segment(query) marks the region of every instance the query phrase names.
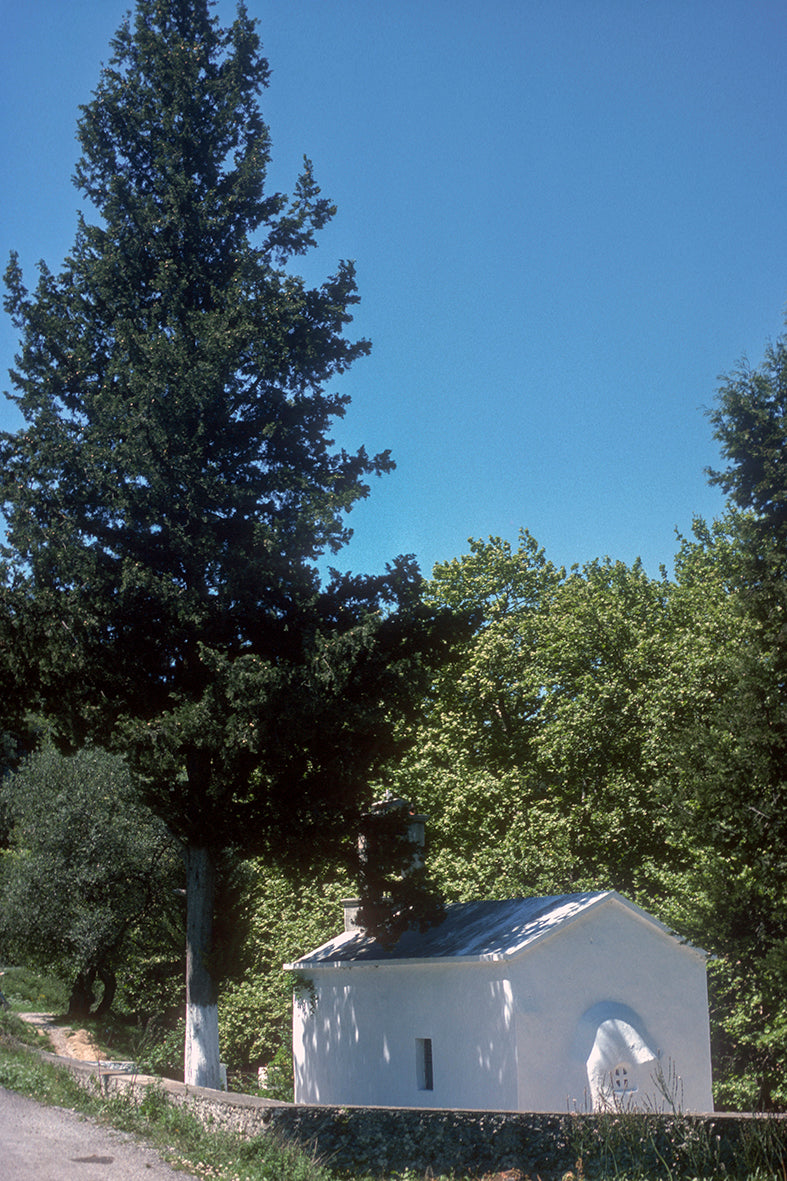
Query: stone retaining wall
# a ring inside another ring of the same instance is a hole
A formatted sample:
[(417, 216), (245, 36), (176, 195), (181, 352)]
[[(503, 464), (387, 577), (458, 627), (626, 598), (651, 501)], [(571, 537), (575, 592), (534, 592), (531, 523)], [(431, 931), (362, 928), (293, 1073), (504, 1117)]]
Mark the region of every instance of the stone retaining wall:
[(735, 1176), (761, 1168), (787, 1177), (787, 1117), (725, 1114), (702, 1116), (610, 1113), (606, 1115), (521, 1113), (360, 1107), (343, 1108), (293, 1105), (246, 1095), (220, 1092), (114, 1070), (33, 1050), (44, 1059), (69, 1069), (82, 1086), (108, 1094), (124, 1094), (140, 1100), (151, 1085), (164, 1091), (171, 1102), (189, 1107), (205, 1126), (236, 1132), (246, 1137), (274, 1133), (317, 1153), (318, 1158), (335, 1168), (380, 1176), (407, 1169), (436, 1175), (452, 1173), (476, 1177), (511, 1170), (544, 1181), (560, 1178), (582, 1158), (587, 1176), (595, 1173), (594, 1163), (605, 1160), (618, 1171), (633, 1161), (646, 1166), (653, 1160), (654, 1176), (663, 1174), (663, 1161), (692, 1175), (715, 1160), (719, 1172)]

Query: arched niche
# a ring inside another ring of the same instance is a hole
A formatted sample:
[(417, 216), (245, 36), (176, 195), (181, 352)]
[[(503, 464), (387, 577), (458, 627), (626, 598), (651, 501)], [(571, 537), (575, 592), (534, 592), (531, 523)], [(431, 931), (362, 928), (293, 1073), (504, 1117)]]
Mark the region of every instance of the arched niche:
[(659, 1054), (640, 1016), (630, 1006), (608, 1001), (594, 1005), (584, 1013), (578, 1025), (573, 1053), (584, 1062), (591, 1110), (595, 1111), (648, 1104), (644, 1093), (652, 1087), (654, 1073), (657, 1069)]

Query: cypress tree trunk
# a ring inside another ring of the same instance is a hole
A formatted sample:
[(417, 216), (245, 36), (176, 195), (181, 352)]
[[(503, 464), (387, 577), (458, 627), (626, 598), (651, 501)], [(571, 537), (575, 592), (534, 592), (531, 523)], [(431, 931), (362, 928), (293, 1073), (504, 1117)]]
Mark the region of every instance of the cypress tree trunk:
[(187, 1084), (220, 1089), (220, 1077), (217, 1003), (215, 986), (209, 969), (209, 958), (211, 950), (215, 891), (215, 867), (212, 853), (205, 847), (186, 847), (187, 909), (186, 1022), (184, 1080)]

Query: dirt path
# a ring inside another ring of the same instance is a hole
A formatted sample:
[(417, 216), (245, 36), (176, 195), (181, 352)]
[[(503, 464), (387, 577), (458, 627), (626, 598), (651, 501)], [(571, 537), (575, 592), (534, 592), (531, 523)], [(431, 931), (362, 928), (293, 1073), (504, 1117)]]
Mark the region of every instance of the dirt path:
[(71, 1026), (58, 1024), (53, 1015), (40, 1013), (19, 1013), (20, 1017), (45, 1034), (49, 1039), (55, 1054), (85, 1061), (96, 1061), (101, 1059), (101, 1052), (89, 1033), (83, 1029), (74, 1030)]

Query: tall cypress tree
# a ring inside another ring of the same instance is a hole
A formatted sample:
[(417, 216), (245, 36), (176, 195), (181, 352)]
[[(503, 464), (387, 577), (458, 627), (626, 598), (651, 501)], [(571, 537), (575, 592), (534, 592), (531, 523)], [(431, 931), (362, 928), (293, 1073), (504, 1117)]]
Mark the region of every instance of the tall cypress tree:
[(756, 624), (748, 665), (749, 693), (741, 696), (740, 711), (744, 717), (744, 702), (767, 767), (772, 804), (762, 803), (759, 814), (772, 835), (780, 827), (783, 847), (787, 827), (783, 828), (787, 795), (787, 609), (787, 363), (787, 337), (783, 336), (767, 348), (762, 365), (755, 371), (745, 364), (724, 379), (709, 415), (726, 467), (709, 471), (710, 480), (728, 494), (732, 503), (743, 511), (737, 519), (742, 553), (737, 587), (745, 612)]
[(225, 849), (296, 856), (303, 843), (328, 842), (365, 802), (366, 783), (394, 747), (394, 722), (416, 701), (428, 646), (440, 644), (439, 631), (416, 605), (419, 577), (412, 561), (400, 558), (378, 578), (338, 576), (322, 586), (315, 562), (350, 538), (344, 514), (369, 491), (366, 477), (391, 469), (390, 455), (336, 450), (328, 430), (347, 402), (325, 386), (370, 348), (343, 336), (357, 298), (353, 266), (345, 261), (320, 287), (309, 287), (290, 267), (334, 213), (306, 162), (291, 199), (264, 191), (270, 139), (257, 102), (269, 75), (253, 22), (241, 3), (232, 26), (220, 28), (206, 0), (139, 0), (112, 42), (112, 56), (77, 126), (82, 151), (74, 181), (99, 217), (79, 220), (74, 246), (57, 275), (41, 264), (37, 288), (28, 293), (15, 256), (8, 267), (6, 304), (22, 340), (12, 380), (25, 426), (0, 440), (0, 490), (7, 523), (5, 616), (13, 636), (24, 637), (26, 682), (72, 747), (89, 736), (132, 755), (150, 802), (184, 844), (187, 869), (188, 931), (186, 1080), (194, 1084), (218, 1085), (215, 967), (211, 946), (216, 865)]
[(767, 348), (757, 370), (744, 363), (723, 379), (710, 417), (725, 466), (708, 474), (742, 512), (736, 519), (740, 553), (735, 590), (746, 624), (747, 645), (741, 647), (736, 668), (735, 700), (719, 709), (727, 741), (716, 745), (708, 762), (706, 816), (717, 831), (717, 847), (733, 846), (736, 858), (746, 857), (747, 873), (736, 882), (724, 877), (717, 888), (722, 902), (713, 916), (735, 949), (723, 978), (726, 1003), (736, 1011), (736, 1030), (724, 1049), (731, 1075), (739, 1075), (746, 1103), (765, 1109), (784, 1108), (787, 1098), (787, 1040), (784, 1021), (784, 999), (787, 983), (787, 637), (787, 337), (783, 335)]

